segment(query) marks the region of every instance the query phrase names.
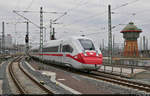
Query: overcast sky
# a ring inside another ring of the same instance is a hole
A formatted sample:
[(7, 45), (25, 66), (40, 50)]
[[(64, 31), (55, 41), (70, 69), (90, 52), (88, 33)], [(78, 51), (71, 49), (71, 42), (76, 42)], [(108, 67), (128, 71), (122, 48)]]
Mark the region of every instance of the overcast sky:
[[(60, 24), (54, 24), (53, 27), (55, 27), (56, 33), (56, 37), (57, 39), (68, 36), (73, 36), (77, 35), (78, 36), (84, 34), (88, 37), (89, 37), (95, 40), (96, 44), (98, 45), (102, 42), (103, 38), (107, 46), (108, 36), (108, 11), (108, 4), (111, 4), (111, 8), (113, 13), (112, 16), (112, 26), (116, 26), (113, 30), (112, 28), (112, 33), (115, 37), (115, 42), (118, 43), (123, 43), (124, 39), (123, 40), (123, 35), (119, 32), (131, 21), (133, 21), (137, 27), (141, 28), (143, 32), (140, 35), (140, 37), (145, 36), (149, 39), (150, 21), (149, 23), (150, 19), (149, 17), (150, 13), (150, 8), (149, 3), (150, 5), (150, 0), (0, 0), (0, 30), (2, 30), (2, 21), (6, 22), (5, 27), (5, 34), (11, 34), (13, 37), (13, 41), (15, 41), (14, 37), (15, 38), (16, 38), (17, 43), (21, 44), (25, 44), (24, 39), (26, 32), (26, 27), (25, 23), (17, 23), (16, 26), (16, 34), (15, 31), (15, 22), (21, 22), (25, 21), (25, 20), (14, 13), (13, 14), (13, 10), (20, 11), (40, 11), (40, 7), (42, 6), (43, 7), (43, 11), (50, 12), (58, 12), (58, 14), (46, 13), (42, 14), (44, 15), (44, 27), (45, 25), (47, 29), (46, 31), (46, 35), (44, 32), (44, 40), (47, 41), (49, 40), (49, 23), (50, 19), (55, 19), (62, 15), (61, 13), (66, 12), (68, 14), (62, 17), (55, 22)], [(30, 23), (29, 25), (30, 29), (30, 39), (32, 43), (39, 43), (39, 29)], [(18, 13), (21, 14), (32, 21), (33, 22), (38, 25), (40, 25), (40, 18), (39, 12), (30, 12), (26, 13), (20, 12)], [(118, 24), (122, 24), (123, 25), (118, 25)], [(140, 39), (137, 40), (140, 41)]]

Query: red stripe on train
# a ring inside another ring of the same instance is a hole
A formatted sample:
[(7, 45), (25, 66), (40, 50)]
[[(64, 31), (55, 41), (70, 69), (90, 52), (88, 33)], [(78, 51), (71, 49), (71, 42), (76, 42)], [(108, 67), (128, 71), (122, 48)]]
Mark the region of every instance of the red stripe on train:
[(85, 56), (83, 55), (85, 54), (81, 53), (74, 56), (69, 55), (71, 54), (66, 54), (66, 56), (71, 58), (81, 63), (86, 64), (102, 64), (103, 59), (102, 58), (102, 54), (99, 54), (99, 56)]
[[(100, 55), (96, 57), (90, 56), (84, 56), (83, 53), (80, 53), (74, 56), (70, 55), (71, 54), (66, 54), (66, 58), (67, 57), (74, 59), (74, 60), (84, 64), (102, 64), (102, 60), (103, 62), (102, 58), (102, 54), (98, 54)], [(54, 56), (63, 56), (63, 54), (38, 54), (41, 55)]]

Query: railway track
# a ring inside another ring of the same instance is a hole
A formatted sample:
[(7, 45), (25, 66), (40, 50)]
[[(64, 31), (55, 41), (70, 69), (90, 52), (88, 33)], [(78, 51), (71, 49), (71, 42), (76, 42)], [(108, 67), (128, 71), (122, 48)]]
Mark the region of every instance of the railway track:
[(99, 80), (100, 80), (108, 82), (119, 85), (124, 86), (130, 88), (140, 90), (138, 91), (150, 92), (150, 84), (147, 84), (139, 82), (134, 81), (127, 79), (127, 77), (120, 76), (115, 74), (109, 74), (104, 72), (98, 71), (92, 71), (91, 73), (79, 72), (74, 72), (73, 70), (73, 73), (75, 73), (85, 76)]
[(133, 81), (129, 80), (125, 78), (121, 78), (115, 75), (115, 76), (108, 74), (102, 73), (98, 71), (95, 71), (91, 73), (86, 76), (94, 78), (96, 79), (105, 81), (120, 85), (135, 89), (139, 90), (140, 91), (150, 92), (150, 85), (146, 84)]
[(77, 74), (84, 76), (85, 76), (95, 79), (104, 81), (119, 85), (124, 86), (130, 88), (140, 90), (138, 91), (150, 92), (150, 85), (142, 83), (137, 82), (130, 80), (125, 77), (124, 77), (117, 75), (109, 74), (104, 72), (98, 71), (92, 71), (91, 73), (87, 73), (82, 71), (76, 70), (66, 70), (66, 67), (63, 67), (55, 65), (49, 65), (51, 66), (59, 68), (65, 71), (71, 72)]
[[(39, 82), (36, 80), (28, 73), (20, 66), (20, 63), (21, 57), (19, 57), (15, 59), (9, 64), (8, 68), (9, 72), (9, 73), (12, 79), (20, 94), (34, 94), (37, 92), (32, 92), (32, 90), (35, 90), (39, 92), (38, 94), (53, 94), (51, 91)], [(21, 80), (22, 76), (26, 77), (26, 80)], [(27, 83), (27, 81), (29, 85), (30, 84), (32, 85), (27, 86), (24, 84), (22, 83)], [(17, 75), (18, 73), (16, 72), (19, 72), (19, 74), (22, 73), (21, 77)], [(30, 90), (31, 88), (36, 88), (31, 90)], [(17, 66), (19, 67), (15, 68), (17, 64)], [(20, 71), (15, 71), (18, 70)], [(28, 88), (31, 87), (30, 89)], [(24, 81), (26, 82), (23, 82)], [(29, 82), (30, 80), (30, 83)]]
[(102, 73), (99, 71), (94, 71), (90, 73), (80, 72), (76, 72), (72, 71), (70, 72), (76, 73), (80, 75), (86, 76), (91, 78), (104, 81), (119, 85), (134, 89), (141, 91), (147, 92), (150, 93), (150, 85), (148, 84), (146, 84), (134, 81), (127, 79), (124, 77), (125, 78), (115, 75), (102, 72), (104, 73)]

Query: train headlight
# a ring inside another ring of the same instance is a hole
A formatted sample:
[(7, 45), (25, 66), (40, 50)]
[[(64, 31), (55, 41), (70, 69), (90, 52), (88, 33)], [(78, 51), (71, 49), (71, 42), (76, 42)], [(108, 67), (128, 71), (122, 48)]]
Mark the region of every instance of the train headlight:
[(96, 51), (96, 56), (99, 56), (97, 49)]
[(99, 56), (98, 52), (97, 54), (96, 52), (96, 56)]
[(99, 49), (99, 54), (103, 54), (102, 53)]
[(84, 56), (87, 56), (86, 52), (85, 51)]
[(86, 52), (83, 50), (84, 57), (85, 56), (87, 56)]

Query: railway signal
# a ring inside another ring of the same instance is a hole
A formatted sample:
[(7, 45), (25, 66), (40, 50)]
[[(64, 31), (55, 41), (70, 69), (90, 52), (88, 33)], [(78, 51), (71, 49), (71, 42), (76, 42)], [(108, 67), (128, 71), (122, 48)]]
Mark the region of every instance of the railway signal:
[(55, 19), (54, 20), (50, 19), (50, 40), (55, 40), (56, 38), (55, 39), (55, 34), (54, 30), (55, 30), (52, 26), (52, 24), (59, 24), (61, 23), (56, 23), (56, 21), (67, 14), (67, 12), (64, 12), (61, 16)]
[(28, 53), (29, 47), (29, 22), (25, 22), (27, 23), (27, 30), (25, 38), (26, 48), (26, 55)]
[[(19, 11), (13, 10), (13, 12), (23, 18), (37, 27), (40, 28), (40, 52), (42, 52), (43, 44), (43, 27), (44, 29), (43, 24), (43, 13), (48, 13), (59, 14), (63, 14), (54, 20), (53, 19), (53, 23), (50, 23), (52, 24), (62, 17), (68, 13), (66, 12), (47, 12), (42, 10), (42, 7), (40, 7), (40, 11)], [(36, 13), (40, 13), (40, 26), (34, 23), (30, 20), (24, 16), (18, 13), (18, 12), (22, 12), (26, 13), (29, 12)], [(50, 32), (51, 33), (52, 32), (52, 27), (51, 27)], [(55, 38), (53, 33), (53, 38), (54, 36), (53, 40)], [(50, 36), (52, 35), (50, 33)], [(53, 25), (49, 25), (51, 26), (52, 26)]]
[(25, 42), (26, 43), (28, 43), (29, 39), (27, 34), (26, 33)]

